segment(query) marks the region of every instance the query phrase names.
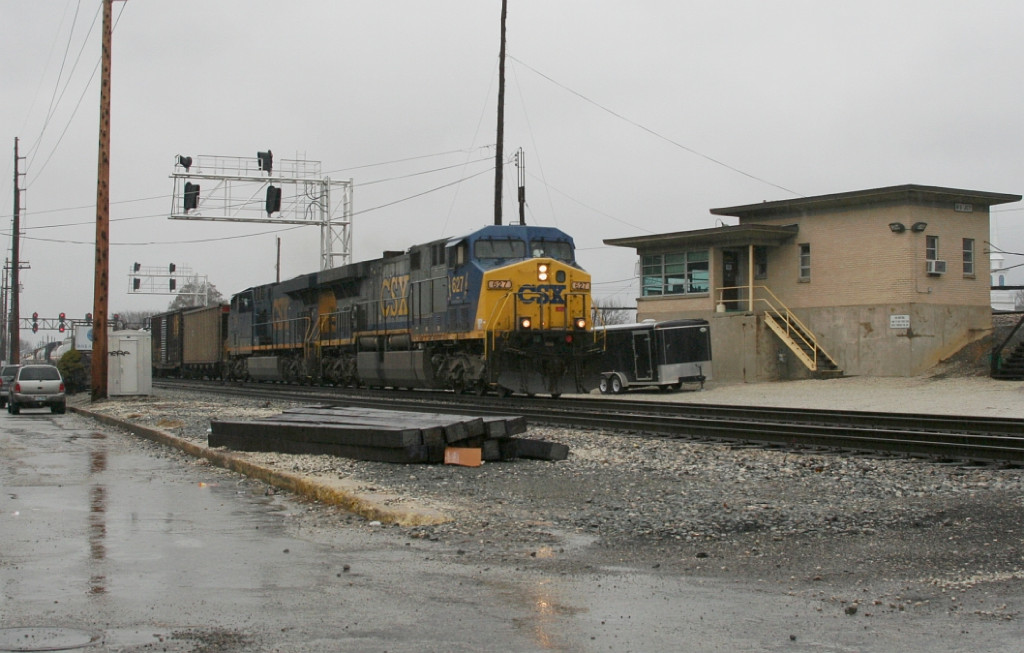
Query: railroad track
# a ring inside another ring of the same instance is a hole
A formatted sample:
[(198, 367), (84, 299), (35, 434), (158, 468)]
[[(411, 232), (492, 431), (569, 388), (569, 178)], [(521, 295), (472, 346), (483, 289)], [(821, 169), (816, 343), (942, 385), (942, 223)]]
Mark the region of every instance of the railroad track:
[(292, 386), (271, 384), (239, 384), (161, 379), (153, 383), (158, 387), (193, 389), (229, 395), (315, 402), (331, 402), (406, 410), (492, 415), (506, 412), (524, 416), (532, 423), (623, 431), (668, 437), (800, 448), (816, 448), (932, 458), (942, 460), (1024, 465), (1024, 420), (978, 417), (702, 404), (635, 401), (621, 399), (580, 397), (546, 398), (480, 396), (421, 391), (393, 391)]

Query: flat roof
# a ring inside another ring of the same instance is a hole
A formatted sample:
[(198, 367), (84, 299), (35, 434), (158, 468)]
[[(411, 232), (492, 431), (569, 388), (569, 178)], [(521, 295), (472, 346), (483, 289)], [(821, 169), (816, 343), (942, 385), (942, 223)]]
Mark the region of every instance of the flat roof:
[(657, 246), (678, 246), (682, 245), (695, 247), (706, 246), (765, 245), (771, 246), (779, 245), (794, 236), (798, 230), (798, 225), (788, 225), (782, 226), (774, 225), (745, 224), (664, 234), (656, 234), (603, 240), (606, 245), (637, 248), (647, 248)]
[(768, 217), (872, 204), (924, 204), (928, 203), (975, 204), (987, 207), (994, 205), (1016, 202), (1022, 199), (1021, 195), (1006, 194), (972, 190), (907, 184), (901, 185), (856, 191), (751, 204), (710, 210), (711, 214), (747, 218)]

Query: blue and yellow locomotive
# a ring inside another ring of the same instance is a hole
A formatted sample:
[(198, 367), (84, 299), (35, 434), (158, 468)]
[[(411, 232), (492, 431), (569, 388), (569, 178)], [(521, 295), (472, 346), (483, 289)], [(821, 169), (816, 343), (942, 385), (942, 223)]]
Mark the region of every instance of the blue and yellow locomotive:
[(465, 236), (416, 245), (404, 252), (386, 252), (383, 257), (301, 276), (284, 282), (253, 287), (232, 297), (226, 339), (228, 374), (230, 378), (417, 388), (557, 394), (589, 391), (596, 378), (591, 367), (600, 353), (591, 328), (591, 276), (576, 264), (573, 238), (555, 228), (513, 225), (486, 227)]

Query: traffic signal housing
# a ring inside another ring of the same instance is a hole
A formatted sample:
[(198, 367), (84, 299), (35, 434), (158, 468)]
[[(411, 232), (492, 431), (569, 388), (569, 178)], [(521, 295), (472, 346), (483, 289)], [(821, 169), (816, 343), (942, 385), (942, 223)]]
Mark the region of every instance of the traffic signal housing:
[(258, 152), (257, 155), (259, 169), (265, 171), (270, 175), (272, 171), (272, 162), (273, 158), (272, 151), (268, 149), (266, 152)]
[(66, 319), (66, 315), (63, 311), (59, 315), (58, 331), (61, 333), (65, 333), (66, 327), (65, 321)]
[(184, 187), (183, 206), (184, 212), (187, 213), (188, 211), (197, 209), (199, 201), (200, 187), (198, 184), (194, 184), (190, 182), (186, 182)]
[(34, 312), (32, 316), (32, 332), (37, 334), (38, 330), (38, 312)]
[(282, 188), (271, 185), (267, 187), (266, 202), (266, 206), (265, 206), (268, 217), (275, 212), (280, 212), (281, 208)]

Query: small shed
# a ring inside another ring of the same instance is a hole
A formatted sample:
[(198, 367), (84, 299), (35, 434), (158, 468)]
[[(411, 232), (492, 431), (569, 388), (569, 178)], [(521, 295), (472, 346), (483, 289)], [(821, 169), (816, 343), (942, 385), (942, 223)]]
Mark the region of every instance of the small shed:
[(108, 383), (107, 392), (109, 396), (150, 395), (152, 390), (152, 371), (151, 356), (152, 344), (151, 333), (147, 331), (123, 330), (111, 332), (108, 337)]

